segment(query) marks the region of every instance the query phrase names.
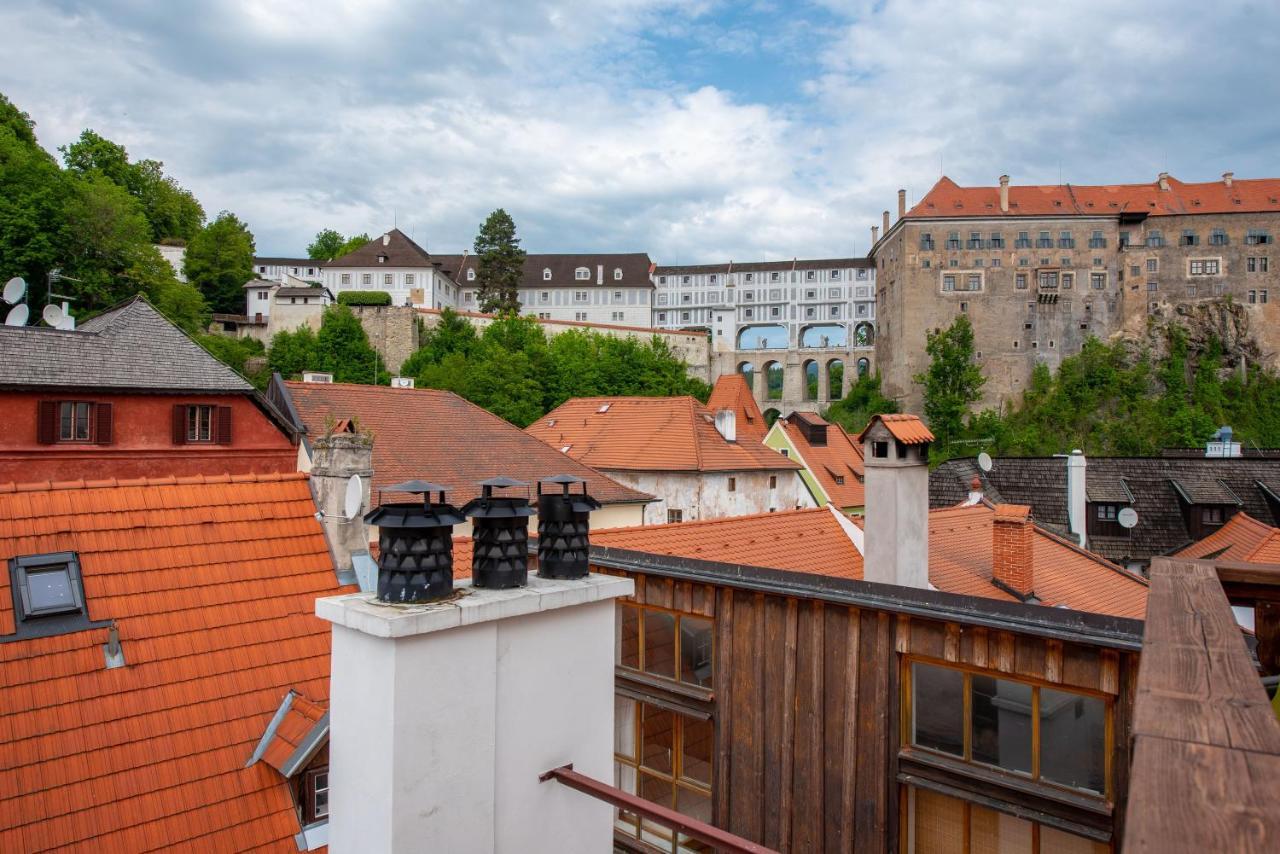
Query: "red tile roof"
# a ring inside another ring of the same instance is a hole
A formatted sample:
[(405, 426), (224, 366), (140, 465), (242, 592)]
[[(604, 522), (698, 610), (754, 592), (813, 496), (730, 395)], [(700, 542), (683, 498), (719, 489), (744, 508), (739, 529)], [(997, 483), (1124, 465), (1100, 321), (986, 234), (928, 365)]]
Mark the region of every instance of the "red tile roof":
[[(830, 507), (663, 525), (595, 531), (590, 535), (594, 545), (726, 563), (814, 573), (859, 580), (863, 577), (863, 559)], [(1036, 527), (1033, 548), (1035, 592), (1042, 604), (1141, 619), (1145, 614), (1147, 586), (1145, 580)], [(947, 592), (1011, 601), (1015, 598), (992, 582), (992, 549), (994, 508), (986, 503), (929, 512), (929, 580), (935, 588)]]
[(295, 694), (285, 715), (279, 723), (262, 756), (262, 760), (281, 773), (285, 773), (288, 761), (316, 727), (326, 712), (325, 707), (312, 702), (303, 696)]
[[(396, 389), (380, 386), (286, 382), (294, 407), (312, 436), (324, 435), (328, 422), (354, 418), (362, 429), (373, 432), (373, 499), (376, 504), (379, 488), (413, 479), (423, 479), (449, 486), (448, 500), (458, 506), (479, 495), (478, 482), (501, 474), (532, 483), (537, 479), (563, 473), (585, 478), (589, 493), (604, 504), (650, 501), (653, 497), (623, 485), (544, 444), (508, 422), (451, 392), (431, 389)], [(388, 495), (388, 500), (404, 500), (403, 496)]]
[[(828, 422), (813, 413), (794, 413), (789, 419), (779, 419), (778, 426), (796, 449), (803, 463), (817, 480), (833, 504), (840, 508), (861, 507), (865, 502), (863, 481), (864, 471), (861, 445), (853, 440), (840, 425)], [(808, 433), (796, 419), (826, 427), (826, 445), (812, 445)], [(842, 478), (844, 483), (838, 483), (836, 477)]]
[(753, 439), (758, 441), (763, 439), (769, 429), (765, 422), (764, 417), (744, 377), (740, 374), (735, 373), (721, 376), (717, 379), (707, 403), (707, 408), (714, 413), (724, 409), (732, 410), (735, 414), (736, 436), (739, 440)]
[(855, 439), (859, 444), (863, 443), (868, 430), (879, 420), (899, 442), (908, 445), (920, 444), (934, 441), (935, 437), (919, 417), (911, 414), (881, 414), (873, 416), (868, 424)]
[(674, 397), (604, 397), (571, 399), (528, 427), (527, 432), (580, 461), (597, 468), (648, 471), (698, 471), (794, 470), (801, 467), (754, 439), (743, 438), (735, 442), (726, 441), (716, 429), (712, 411), (691, 396)]
[[(0, 644), (0, 851), (33, 851), (72, 846), (113, 852), (189, 848), (208, 851), (259, 848), (296, 852), (297, 815), (285, 781), (265, 763), (244, 767), (286, 693), (292, 689), (327, 704), (330, 629), (313, 614), (315, 597), (341, 593), (305, 475), (286, 474), (0, 486), (0, 559), (69, 550), (78, 553), (89, 619), (116, 621), (126, 665), (104, 669), (105, 627)], [(15, 631), (8, 572), (0, 576), (0, 635)]]
[(1243, 512), (1237, 512), (1223, 526), (1204, 538), (1174, 553), (1173, 557), (1200, 559), (1212, 558), (1232, 561), (1255, 562), (1280, 562), (1280, 529), (1268, 525), (1255, 519)]
[(1000, 210), (1000, 186), (961, 187), (944, 175), (907, 214), (905, 218), (935, 218), (1047, 216), (1081, 215), (1092, 216), (1137, 212), (1153, 216), (1193, 214), (1280, 212), (1280, 179), (1234, 179), (1230, 188), (1224, 182), (1186, 183), (1170, 176), (1167, 190), (1161, 190), (1158, 180), (1150, 183), (1090, 186), (1074, 185), (1009, 186), (1009, 211)]

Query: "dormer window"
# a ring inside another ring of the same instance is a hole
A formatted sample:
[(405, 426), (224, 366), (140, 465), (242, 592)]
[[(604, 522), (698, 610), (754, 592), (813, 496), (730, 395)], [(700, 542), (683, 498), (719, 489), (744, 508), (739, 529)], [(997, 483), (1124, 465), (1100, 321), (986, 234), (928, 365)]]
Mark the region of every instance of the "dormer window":
[(542, 277), (544, 281), (550, 281), (552, 277), (552, 271), (548, 268), (544, 268), (542, 273)]
[(37, 556), (15, 558), (12, 562), (13, 582), (18, 593), (21, 612), (18, 616), (21, 621), (52, 615), (84, 612), (84, 600), (81, 576), (77, 558), (73, 553), (66, 552)]
[(476, 276), (474, 269), (468, 269), (466, 277), (468, 281), (474, 281)]
[(889, 455), (888, 450), (889, 446), (887, 441), (874, 441), (872, 444), (872, 455), (876, 458), (887, 459)]
[(613, 272), (613, 277), (615, 281), (620, 281), (623, 277), (622, 270), (619, 268), (615, 268)]
[(575, 268), (575, 280), (582, 281), (586, 281), (590, 279), (591, 274), (589, 269), (584, 267)]
[(379, 253), (377, 257), (380, 264), (384, 264), (387, 261), (388, 257), (385, 253)]

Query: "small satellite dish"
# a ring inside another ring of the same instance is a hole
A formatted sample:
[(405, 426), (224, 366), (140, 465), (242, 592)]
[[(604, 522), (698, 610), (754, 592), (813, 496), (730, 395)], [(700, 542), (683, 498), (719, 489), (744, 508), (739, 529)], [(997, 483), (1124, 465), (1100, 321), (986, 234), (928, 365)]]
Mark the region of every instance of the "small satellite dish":
[(1138, 522), (1138, 514), (1132, 507), (1126, 507), (1121, 509), (1117, 515), (1117, 521), (1123, 528), (1132, 529)]
[(20, 277), (12, 277), (5, 285), (3, 291), (3, 299), (6, 303), (11, 305), (15, 304), (22, 298), (26, 291), (27, 285), (24, 279)]
[(16, 304), (8, 313), (5, 320), (5, 325), (17, 327), (21, 327), (26, 325), (29, 317), (29, 307), (25, 304)]
[(363, 501), (363, 483), (359, 475), (352, 475), (347, 482), (344, 500), (344, 515), (347, 520), (355, 519), (360, 511)]
[(977, 458), (977, 462), (980, 469), (984, 472), (991, 472), (993, 465), (993, 461), (989, 454), (985, 452), (980, 452)]
[(60, 328), (60, 324), (67, 318), (61, 307), (55, 304), (50, 304), (45, 306), (41, 314), (42, 319), (49, 327)]

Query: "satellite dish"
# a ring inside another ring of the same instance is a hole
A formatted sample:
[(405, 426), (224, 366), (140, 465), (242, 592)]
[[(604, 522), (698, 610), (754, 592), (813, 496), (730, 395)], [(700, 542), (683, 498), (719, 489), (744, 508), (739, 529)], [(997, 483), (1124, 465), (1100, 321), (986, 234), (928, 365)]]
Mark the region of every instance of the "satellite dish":
[(66, 315), (59, 305), (50, 304), (45, 306), (42, 312), (42, 319), (49, 327), (60, 328), (60, 324), (66, 319)]
[(21, 327), (26, 325), (29, 317), (29, 307), (25, 304), (17, 304), (9, 311), (5, 320), (5, 325), (17, 327)]
[(980, 469), (984, 472), (991, 472), (993, 465), (993, 461), (989, 454), (985, 452), (980, 452), (977, 458), (977, 462)]
[(20, 277), (12, 277), (5, 285), (3, 291), (3, 299), (6, 303), (11, 305), (15, 304), (22, 298), (26, 291), (27, 285), (24, 279)]
[(359, 475), (352, 475), (347, 483), (344, 500), (344, 515), (347, 520), (355, 519), (360, 511), (363, 501), (363, 483)]
[(1117, 515), (1117, 521), (1124, 529), (1131, 529), (1136, 526), (1138, 519), (1138, 514), (1132, 507), (1126, 507), (1121, 509)]

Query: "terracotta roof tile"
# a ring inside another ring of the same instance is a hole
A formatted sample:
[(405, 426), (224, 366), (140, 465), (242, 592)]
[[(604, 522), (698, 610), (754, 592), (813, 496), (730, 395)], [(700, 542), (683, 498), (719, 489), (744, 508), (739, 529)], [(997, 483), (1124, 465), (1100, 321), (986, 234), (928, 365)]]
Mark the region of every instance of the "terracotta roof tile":
[(1252, 562), (1280, 562), (1280, 529), (1268, 525), (1255, 519), (1243, 511), (1233, 515), (1222, 527), (1198, 541), (1174, 553), (1174, 557), (1197, 559), (1216, 559)]
[(867, 432), (877, 420), (884, 424), (897, 441), (909, 445), (932, 442), (936, 439), (919, 417), (911, 414), (880, 414), (872, 417), (866, 428), (856, 437), (856, 441), (861, 444), (864, 440)]
[(707, 408), (714, 413), (724, 409), (732, 410), (735, 414), (736, 435), (739, 440), (751, 439), (762, 440), (769, 429), (765, 422), (764, 417), (743, 375), (736, 373), (723, 375), (717, 379), (707, 403)]
[[(802, 462), (823, 488), (833, 504), (841, 508), (861, 507), (865, 502), (863, 481), (864, 475), (862, 448), (840, 425), (831, 423), (812, 413), (794, 413), (789, 417), (778, 421), (779, 428), (797, 450)], [(826, 429), (826, 445), (815, 445), (810, 440), (811, 428), (800, 422)]]
[[(501, 418), (451, 392), (431, 389), (396, 389), (378, 386), (285, 382), (294, 407), (312, 437), (324, 435), (329, 419), (356, 418), (361, 428), (373, 432), (373, 499), (376, 504), (379, 488), (413, 479), (425, 479), (449, 487), (448, 500), (458, 506), (479, 495), (478, 482), (501, 474), (532, 483), (538, 479), (564, 473), (586, 478), (588, 492), (604, 504), (650, 501), (653, 497), (625, 486), (550, 447)], [(388, 500), (403, 500), (403, 496), (388, 495)]]
[(712, 411), (691, 396), (674, 397), (604, 397), (571, 399), (529, 426), (527, 432), (573, 458), (596, 468), (647, 471), (714, 471), (793, 470), (801, 467), (754, 439), (743, 438), (735, 442), (726, 441), (716, 429)]
[[(293, 852), (299, 825), (288, 787), (268, 765), (244, 766), (287, 690), (291, 688), (328, 703), (329, 628), (313, 614), (315, 596), (340, 593), (305, 475), (182, 478), (0, 487), (0, 561), (25, 554), (72, 550), (80, 557), (89, 619), (116, 621), (127, 666), (106, 670), (103, 657), (106, 628), (0, 643), (0, 796), (0, 850), (27, 850), (78, 847), (106, 850), (268, 848)], [(0, 575), (0, 634), (15, 630), (6, 572)]]

